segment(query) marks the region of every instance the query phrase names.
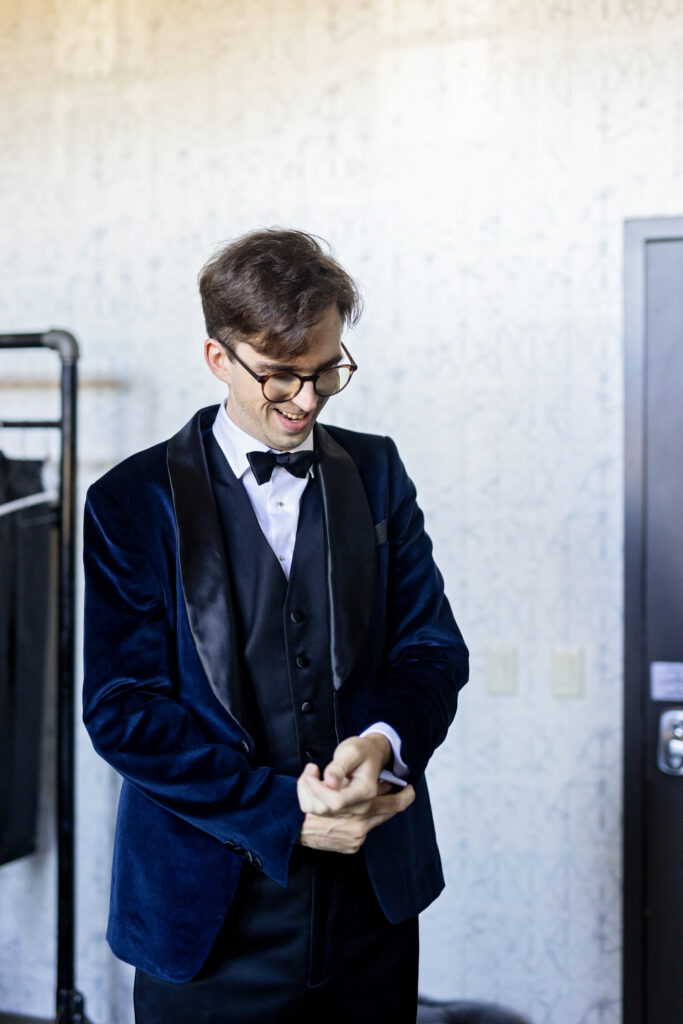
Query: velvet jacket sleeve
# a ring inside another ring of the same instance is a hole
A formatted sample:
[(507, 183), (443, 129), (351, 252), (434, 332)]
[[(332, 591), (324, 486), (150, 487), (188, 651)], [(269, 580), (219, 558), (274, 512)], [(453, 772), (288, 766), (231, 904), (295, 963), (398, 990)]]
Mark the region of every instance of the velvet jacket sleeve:
[(408, 780), (414, 783), (420, 779), (433, 752), (443, 741), (457, 708), (458, 693), (468, 678), (468, 651), (444, 593), (443, 579), (433, 559), (431, 542), (424, 528), (424, 517), (417, 503), (415, 487), (406, 472), (393, 441), (388, 438), (388, 507), (387, 537), (388, 551), (387, 591), (387, 666), (380, 683), (379, 696), (368, 712), (368, 722), (383, 721), (392, 726), (401, 738), (403, 759), (408, 765)]
[(163, 586), (150, 554), (131, 520), (115, 498), (99, 484), (89, 490), (84, 521), (85, 609), (84, 723), (99, 754), (152, 801), (248, 857), (279, 883), (286, 884), (289, 857), (303, 820), (296, 795), (296, 779), (279, 775), (264, 767), (251, 767), (240, 745), (240, 734), (228, 724), (221, 735), (204, 727), (184, 700), (175, 649), (173, 597), (166, 579)]

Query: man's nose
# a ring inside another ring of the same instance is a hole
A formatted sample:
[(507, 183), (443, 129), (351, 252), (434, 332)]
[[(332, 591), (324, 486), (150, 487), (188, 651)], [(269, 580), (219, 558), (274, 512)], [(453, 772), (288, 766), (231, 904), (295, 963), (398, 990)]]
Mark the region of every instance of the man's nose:
[(298, 395), (295, 397), (294, 401), (302, 412), (310, 412), (315, 408), (318, 402), (318, 397), (314, 389), (313, 381), (306, 381)]

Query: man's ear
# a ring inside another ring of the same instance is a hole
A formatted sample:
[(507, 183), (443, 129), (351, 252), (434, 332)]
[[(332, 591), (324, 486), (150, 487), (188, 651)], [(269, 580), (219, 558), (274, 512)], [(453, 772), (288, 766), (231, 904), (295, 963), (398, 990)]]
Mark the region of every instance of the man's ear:
[(213, 338), (207, 338), (204, 343), (204, 354), (207, 365), (213, 374), (220, 380), (229, 386), (230, 384), (232, 369), (232, 363), (227, 353), (221, 344)]

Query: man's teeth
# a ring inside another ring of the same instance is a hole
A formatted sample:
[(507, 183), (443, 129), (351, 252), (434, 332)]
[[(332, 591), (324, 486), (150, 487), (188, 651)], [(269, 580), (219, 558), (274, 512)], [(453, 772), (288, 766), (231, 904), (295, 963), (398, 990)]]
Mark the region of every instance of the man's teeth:
[(282, 410), (278, 410), (280, 414), (284, 416), (290, 420), (295, 421), (305, 418), (306, 414), (300, 414), (296, 415), (287, 413)]

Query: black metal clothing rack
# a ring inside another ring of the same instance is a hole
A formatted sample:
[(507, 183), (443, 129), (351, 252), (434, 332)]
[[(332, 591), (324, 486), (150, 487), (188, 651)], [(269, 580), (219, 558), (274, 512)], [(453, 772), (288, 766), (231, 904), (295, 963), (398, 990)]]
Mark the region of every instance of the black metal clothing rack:
[(57, 839), (58, 843), (57, 916), (56, 1024), (86, 1024), (83, 995), (75, 989), (74, 974), (75, 946), (74, 910), (75, 870), (74, 845), (74, 744), (75, 552), (76, 448), (77, 378), (78, 344), (73, 335), (65, 330), (53, 329), (43, 333), (0, 335), (0, 350), (36, 348), (54, 350), (61, 359), (61, 416), (55, 420), (0, 420), (1, 427), (18, 429), (45, 428), (59, 430), (61, 444), (58, 516), (59, 541), (58, 570), (57, 730)]

